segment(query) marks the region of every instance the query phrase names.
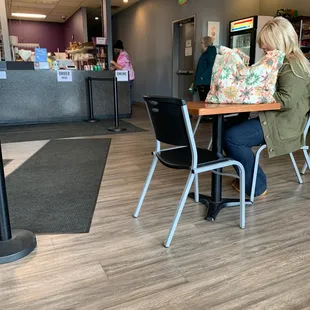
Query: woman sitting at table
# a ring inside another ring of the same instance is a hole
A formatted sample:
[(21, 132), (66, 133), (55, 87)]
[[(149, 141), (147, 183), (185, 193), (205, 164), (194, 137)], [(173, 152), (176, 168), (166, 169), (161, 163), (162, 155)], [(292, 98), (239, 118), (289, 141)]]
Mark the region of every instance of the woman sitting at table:
[[(286, 57), (283, 65), (279, 71), (276, 91), (274, 95), (275, 101), (281, 103), (282, 107), (280, 111), (272, 111), (260, 112), (258, 117), (246, 119), (241, 114), (238, 124), (234, 119), (234, 124), (227, 123), (224, 135), (224, 150), (227, 156), (236, 160), (242, 163), (245, 169), (246, 194), (250, 196), (253, 175), (255, 156), (250, 148), (266, 143), (269, 157), (274, 157), (293, 152), (299, 149), (303, 146), (303, 133), (307, 119), (307, 114), (310, 109), (310, 64), (300, 49), (298, 43), (298, 37), (291, 23), (287, 20), (281, 17), (277, 17), (267, 23), (261, 31), (258, 37), (258, 41), (259, 45), (265, 52), (273, 50), (279, 50), (285, 53)], [(260, 196), (266, 194), (267, 190), (267, 185), (266, 176), (260, 166), (258, 169), (257, 182), (255, 190), (255, 196)], [(231, 183), (234, 189), (239, 190), (239, 183), (237, 178)]]

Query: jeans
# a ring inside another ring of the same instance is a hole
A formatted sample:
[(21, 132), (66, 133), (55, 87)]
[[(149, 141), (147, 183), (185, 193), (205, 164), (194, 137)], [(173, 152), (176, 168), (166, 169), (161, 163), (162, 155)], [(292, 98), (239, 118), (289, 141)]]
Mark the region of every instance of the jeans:
[[(255, 159), (255, 155), (251, 149), (254, 146), (258, 146), (264, 143), (264, 139), (263, 130), (260, 123), (259, 118), (249, 119), (245, 119), (245, 115), (241, 114), (235, 117), (227, 118), (227, 119), (224, 125), (224, 136), (223, 145), (225, 153), (227, 156), (240, 162), (244, 166), (245, 172), (245, 190), (247, 195), (250, 196), (252, 183)], [(267, 183), (266, 176), (259, 165), (256, 186), (254, 195), (257, 196), (261, 195), (267, 188)]]

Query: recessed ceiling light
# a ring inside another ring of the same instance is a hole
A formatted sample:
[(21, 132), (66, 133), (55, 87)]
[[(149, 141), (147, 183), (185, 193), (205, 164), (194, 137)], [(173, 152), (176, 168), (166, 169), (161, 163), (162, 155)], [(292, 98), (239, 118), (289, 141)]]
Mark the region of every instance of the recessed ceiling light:
[(95, 17), (95, 20), (99, 20), (99, 17)]
[(31, 18), (35, 18), (42, 19), (46, 18), (46, 15), (40, 14), (36, 14), (20, 13), (12, 13), (11, 15), (15, 17), (20, 17)]
[(124, 3), (128, 3), (128, 0), (123, 0)]

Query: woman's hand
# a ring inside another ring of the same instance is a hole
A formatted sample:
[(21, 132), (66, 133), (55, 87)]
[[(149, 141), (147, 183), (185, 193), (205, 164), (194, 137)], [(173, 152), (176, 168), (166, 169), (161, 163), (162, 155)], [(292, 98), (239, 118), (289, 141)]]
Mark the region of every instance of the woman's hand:
[(122, 66), (118, 64), (118, 63), (113, 60), (111, 60), (110, 64), (110, 68), (114, 68), (110, 70), (122, 70)]

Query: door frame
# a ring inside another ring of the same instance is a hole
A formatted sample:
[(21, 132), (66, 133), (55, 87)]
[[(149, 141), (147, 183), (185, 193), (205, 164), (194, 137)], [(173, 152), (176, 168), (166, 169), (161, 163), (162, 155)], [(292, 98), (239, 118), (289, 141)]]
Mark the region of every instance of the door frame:
[(181, 22), (191, 19), (194, 19), (194, 41), (192, 45), (193, 51), (193, 66), (194, 76), (195, 74), (195, 62), (196, 40), (196, 30), (197, 18), (196, 14), (192, 15), (184, 18), (172, 21), (172, 56), (171, 73), (172, 71), (171, 80), (171, 96), (174, 97), (178, 97), (178, 81), (176, 73), (179, 61), (179, 44), (176, 48), (175, 43), (176, 37), (178, 34), (175, 30), (177, 25)]

